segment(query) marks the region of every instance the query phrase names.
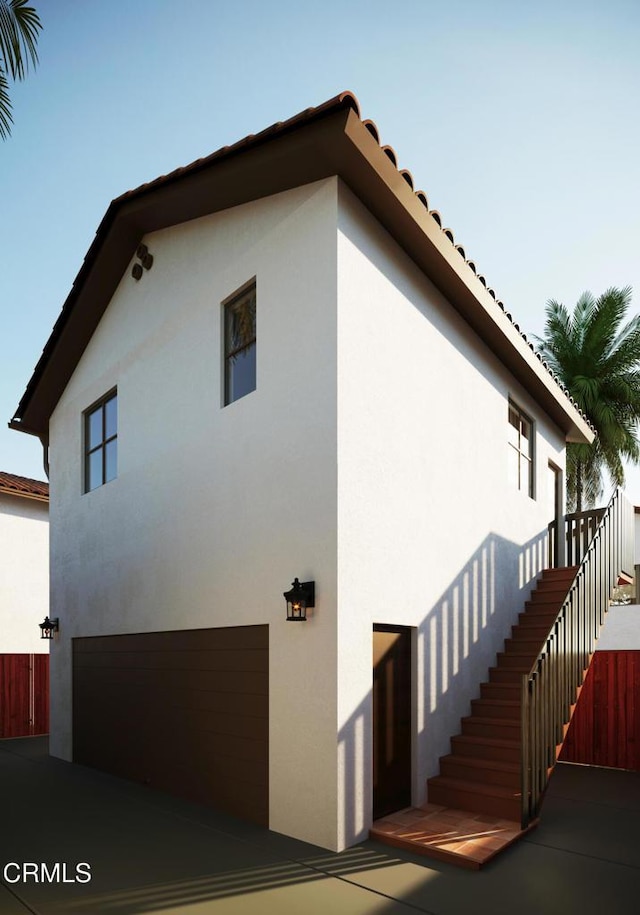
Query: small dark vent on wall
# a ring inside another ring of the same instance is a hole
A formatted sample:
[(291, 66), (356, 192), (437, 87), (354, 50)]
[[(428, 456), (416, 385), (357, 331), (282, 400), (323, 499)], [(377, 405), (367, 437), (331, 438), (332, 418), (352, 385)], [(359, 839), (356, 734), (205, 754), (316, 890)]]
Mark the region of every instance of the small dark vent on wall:
[(143, 268), (147, 271), (151, 269), (154, 260), (153, 255), (149, 252), (148, 247), (144, 244), (140, 244), (137, 249), (136, 254), (137, 261), (132, 268), (131, 274), (136, 281), (139, 281), (143, 275)]

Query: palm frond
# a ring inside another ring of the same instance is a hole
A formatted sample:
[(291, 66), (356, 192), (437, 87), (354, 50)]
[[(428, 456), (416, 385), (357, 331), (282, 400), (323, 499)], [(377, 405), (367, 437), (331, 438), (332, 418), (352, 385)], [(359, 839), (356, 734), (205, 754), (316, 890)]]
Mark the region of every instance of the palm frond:
[(621, 486), (624, 481), (623, 458), (640, 464), (640, 441), (638, 437), (638, 424), (640, 420), (640, 316), (636, 316), (623, 326), (631, 301), (631, 287), (612, 287), (596, 299), (590, 292), (583, 293), (571, 313), (556, 300), (547, 302), (544, 336), (536, 339), (538, 351), (563, 383), (594, 426), (597, 436), (592, 445), (572, 444), (567, 446), (567, 492), (569, 506), (580, 508), (594, 504), (603, 495), (602, 474), (605, 467), (614, 483)]
[(37, 48), (38, 34), (42, 27), (41, 22), (35, 9), (27, 4), (28, 0), (0, 0), (0, 54), (4, 62), (5, 73), (10, 72), (13, 79), (23, 79), (28, 71), (29, 61), (35, 67), (38, 61)]
[(12, 122), (12, 108), (9, 93), (9, 88), (5, 73), (0, 68), (0, 139), (6, 139), (10, 134), (10, 130)]

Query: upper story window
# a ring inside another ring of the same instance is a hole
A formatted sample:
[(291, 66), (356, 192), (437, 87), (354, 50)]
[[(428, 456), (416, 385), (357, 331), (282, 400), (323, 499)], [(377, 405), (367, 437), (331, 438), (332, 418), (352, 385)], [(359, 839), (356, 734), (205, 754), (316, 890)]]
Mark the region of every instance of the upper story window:
[(227, 405), (256, 389), (256, 284), (254, 282), (224, 304), (224, 363), (225, 379), (224, 405)]
[(97, 404), (85, 413), (84, 421), (85, 457), (84, 461), (85, 483), (85, 492), (88, 492), (108, 482), (117, 476), (117, 392), (111, 392)]
[(509, 435), (508, 441), (509, 479), (521, 491), (533, 498), (534, 464), (533, 435), (533, 421), (510, 399), (508, 411), (509, 425), (508, 429)]

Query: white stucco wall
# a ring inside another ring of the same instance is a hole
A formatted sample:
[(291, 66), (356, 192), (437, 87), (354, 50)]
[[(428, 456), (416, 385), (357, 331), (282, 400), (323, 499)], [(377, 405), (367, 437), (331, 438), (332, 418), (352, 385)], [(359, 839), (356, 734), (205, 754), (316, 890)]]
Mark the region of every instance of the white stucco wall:
[[(126, 273), (51, 419), (52, 615), (60, 616), (61, 633), (52, 648), (51, 753), (71, 759), (71, 638), (78, 636), (265, 623), (270, 625), (270, 828), (336, 850), (365, 837), (371, 818), (371, 734), (372, 624), (394, 623), (415, 627), (414, 801), (424, 800), (424, 784), (448, 746), (545, 560), (550, 459), (563, 468), (563, 438), (433, 287), (336, 178), (149, 235), (145, 240), (155, 260), (138, 284)], [(257, 390), (227, 407), (221, 407), (221, 302), (253, 276), (257, 278)], [(91, 493), (82, 494), (82, 415), (89, 405), (118, 386), (118, 478)], [(507, 480), (507, 399), (510, 395), (536, 420), (536, 499), (509, 488)], [(286, 624), (282, 594), (294, 577), (316, 580), (316, 611), (305, 626)]]
[[(71, 638), (79, 636), (266, 623), (270, 625), (270, 828), (329, 847), (335, 847), (337, 794), (335, 758), (336, 731), (335, 624), (336, 536), (336, 180), (328, 180), (146, 236), (155, 264), (137, 283), (127, 270), (51, 420), (52, 544), (52, 613), (60, 616), (60, 636), (52, 649), (51, 753), (71, 759)], [(221, 406), (222, 301), (254, 276), (257, 280), (257, 390), (228, 406)], [(117, 479), (92, 492), (82, 494), (82, 411), (116, 385), (119, 411)], [(314, 619), (301, 626), (286, 623), (283, 594), (295, 577), (318, 582)]]
[(640, 650), (640, 606), (636, 604), (631, 605), (611, 606), (606, 614), (604, 623), (595, 647), (595, 651), (635, 651)]
[(49, 612), (49, 537), (48, 504), (14, 495), (0, 494), (0, 555), (2, 559), (0, 566), (0, 654), (33, 653), (46, 654), (50, 643), (41, 639), (38, 626)]
[[(424, 802), (426, 778), (438, 773), (438, 757), (450, 752), (449, 738), (460, 731), (460, 716), (470, 714), (470, 705), (531, 590), (535, 576), (546, 563), (546, 530), (553, 501), (548, 461), (564, 468), (564, 440), (533, 401), (344, 185), (340, 186), (338, 249), (338, 719), (340, 737), (342, 840), (348, 844), (366, 836), (371, 810), (371, 705), (372, 627), (375, 622), (415, 627), (414, 679), (415, 683), (414, 803)], [(536, 462), (535, 500), (509, 485), (507, 471), (508, 397), (534, 418)]]

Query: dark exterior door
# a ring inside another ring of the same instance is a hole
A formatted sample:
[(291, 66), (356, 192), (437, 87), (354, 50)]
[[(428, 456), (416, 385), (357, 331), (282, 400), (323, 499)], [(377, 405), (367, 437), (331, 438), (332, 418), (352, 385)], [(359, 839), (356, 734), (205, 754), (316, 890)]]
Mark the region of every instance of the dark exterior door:
[(373, 634), (373, 818), (377, 819), (391, 812), (410, 806), (411, 802), (411, 629), (375, 624)]
[(73, 639), (73, 761), (91, 766), (268, 826), (268, 625), (160, 632)]

